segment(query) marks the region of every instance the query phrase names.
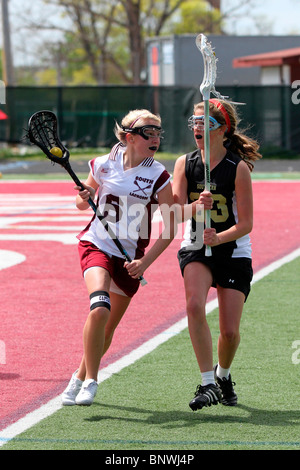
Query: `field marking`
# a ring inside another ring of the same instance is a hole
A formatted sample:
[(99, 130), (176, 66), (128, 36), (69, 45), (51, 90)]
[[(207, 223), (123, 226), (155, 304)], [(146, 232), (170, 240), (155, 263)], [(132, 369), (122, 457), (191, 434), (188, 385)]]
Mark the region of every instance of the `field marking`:
[(40, 241), (60, 242), (63, 244), (68, 245), (77, 244), (79, 239), (75, 238), (80, 231), (80, 228), (77, 232), (64, 234), (60, 233), (50, 233), (41, 234), (43, 233), (33, 234), (14, 234), (0, 235), (0, 241), (28, 241), (26, 242), (33, 241), (33, 242)]
[(20, 253), (14, 251), (8, 250), (2, 250), (1, 248), (0, 253), (0, 270), (6, 269), (21, 263), (25, 261), (26, 260), (26, 256)]
[[(147, 341), (145, 343), (114, 363), (99, 371), (98, 379), (99, 383), (103, 382), (126, 367), (134, 363), (157, 348), (171, 337), (176, 335), (183, 331), (187, 326), (187, 318), (185, 317), (168, 328), (168, 329)], [(61, 396), (58, 396), (36, 410), (28, 414), (0, 432), (0, 447), (13, 438), (29, 429), (44, 419), (50, 416), (62, 408), (61, 400)], [(292, 261), (300, 256), (300, 247), (289, 254), (274, 262), (259, 271), (254, 275), (252, 283), (253, 284), (262, 279), (285, 264)], [(207, 315), (217, 308), (217, 298), (207, 303), (206, 310)]]

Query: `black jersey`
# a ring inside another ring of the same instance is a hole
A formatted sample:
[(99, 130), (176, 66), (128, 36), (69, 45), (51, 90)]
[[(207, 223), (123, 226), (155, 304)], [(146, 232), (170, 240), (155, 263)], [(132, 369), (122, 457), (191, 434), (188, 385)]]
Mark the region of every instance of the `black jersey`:
[[(237, 167), (242, 159), (228, 150), (227, 153), (221, 162), (210, 172), (211, 182), (211, 191), (214, 200), (213, 207), (211, 211), (211, 227), (216, 229), (217, 233), (227, 230), (238, 222), (235, 189), (235, 182)], [(199, 194), (205, 189), (205, 167), (202, 161), (200, 150), (197, 150), (186, 155), (185, 173), (188, 185), (188, 203), (191, 203), (199, 198)], [(251, 258), (251, 250), (250, 237), (246, 235), (237, 240), (216, 246), (212, 248), (212, 256), (217, 255), (235, 257), (246, 257)], [(187, 248), (195, 242), (196, 222), (195, 215), (187, 227), (187, 232), (182, 246)], [(200, 248), (204, 251), (205, 247)]]

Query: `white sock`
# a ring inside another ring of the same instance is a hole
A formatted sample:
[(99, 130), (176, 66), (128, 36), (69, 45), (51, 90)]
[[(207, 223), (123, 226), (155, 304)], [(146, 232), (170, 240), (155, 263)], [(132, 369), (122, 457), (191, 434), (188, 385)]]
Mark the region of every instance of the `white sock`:
[(217, 376), (222, 379), (224, 378), (228, 379), (230, 372), (230, 367), (229, 369), (225, 369), (223, 368), (218, 364), (216, 372)]
[(204, 386), (210, 384), (215, 384), (214, 374), (214, 370), (202, 373), (201, 372), (202, 381), (202, 385)]

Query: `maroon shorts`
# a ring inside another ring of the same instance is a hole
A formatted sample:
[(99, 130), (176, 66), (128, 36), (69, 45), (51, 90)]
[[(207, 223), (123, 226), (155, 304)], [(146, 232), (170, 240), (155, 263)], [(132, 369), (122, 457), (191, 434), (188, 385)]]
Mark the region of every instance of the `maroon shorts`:
[(89, 268), (94, 267), (102, 267), (108, 271), (116, 286), (123, 291), (126, 296), (133, 297), (139, 287), (139, 282), (137, 279), (133, 279), (128, 273), (124, 265), (125, 259), (114, 256), (110, 256), (103, 252), (89, 241), (80, 240), (78, 247), (79, 255), (82, 273)]

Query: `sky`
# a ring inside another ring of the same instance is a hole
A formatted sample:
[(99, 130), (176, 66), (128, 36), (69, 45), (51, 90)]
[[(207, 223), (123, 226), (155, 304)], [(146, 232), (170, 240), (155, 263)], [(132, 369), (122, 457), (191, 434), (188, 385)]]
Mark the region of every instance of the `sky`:
[[(299, 20), (300, 16), (300, 0), (254, 0), (251, 3), (255, 6), (251, 7), (245, 7), (239, 11), (239, 15), (243, 15), (243, 17), (239, 17), (238, 20), (227, 21), (227, 25), (226, 29), (229, 34), (247, 35), (256, 34), (288, 35), (293, 34), (300, 34), (300, 24)], [(230, 7), (240, 3), (240, 0), (221, 0), (221, 9), (224, 11)], [(252, 17), (264, 17), (264, 26), (262, 31), (258, 30)]]
[[(251, 6), (246, 6), (239, 10), (238, 14), (231, 15), (227, 21), (225, 30), (227, 34), (240, 35), (259, 35), (263, 34), (282, 35), (299, 34), (299, 47), (300, 45), (300, 0), (248, 0), (247, 5), (250, 3)], [(42, 24), (44, 15), (47, 15), (47, 10), (41, 0), (13, 0), (9, 0), (10, 26), (12, 37), (12, 45), (15, 65), (29, 65), (32, 61), (32, 44), (36, 43), (35, 35), (22, 30), (22, 25), (28, 16), (35, 17)], [(221, 0), (221, 8), (223, 12), (246, 0)], [(52, 8), (49, 18), (54, 18), (59, 14)], [(2, 47), (2, 28), (0, 24), (0, 47)], [(257, 26), (256, 18), (260, 18), (261, 25)], [(46, 37), (50, 37), (48, 31)], [(57, 21), (62, 21), (59, 17)]]

